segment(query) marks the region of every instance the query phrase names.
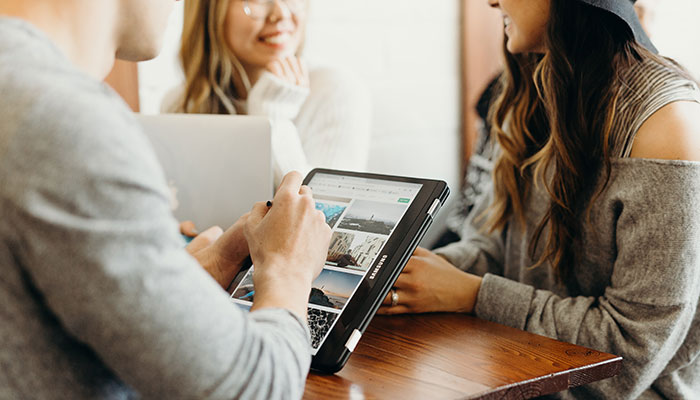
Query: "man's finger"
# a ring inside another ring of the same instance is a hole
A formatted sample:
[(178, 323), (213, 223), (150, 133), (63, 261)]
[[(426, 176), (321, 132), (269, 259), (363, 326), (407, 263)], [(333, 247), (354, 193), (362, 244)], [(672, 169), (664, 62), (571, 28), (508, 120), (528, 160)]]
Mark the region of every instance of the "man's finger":
[(299, 193), (303, 179), (302, 175), (298, 171), (293, 171), (285, 175), (281, 182), (277, 192), (278, 193), (285, 191), (290, 192), (295, 194)]
[(244, 225), (247, 221), (250, 216), (251, 212), (247, 212), (238, 219), (229, 229), (237, 225)]
[(300, 188), (299, 193), (301, 195), (305, 195), (312, 196), (312, 191), (310, 187), (306, 185), (302, 185)]
[(186, 246), (186, 250), (192, 254), (193, 254), (209, 246), (213, 243), (223, 234), (223, 230), (217, 226), (213, 226), (198, 235)]
[(184, 221), (180, 223), (180, 232), (185, 235), (191, 237), (196, 237), (198, 233), (195, 225), (193, 222), (188, 220), (189, 221)]
[(221, 227), (217, 226), (212, 226), (197, 236), (198, 238), (200, 237), (209, 241), (212, 242), (216, 241), (223, 233), (223, 229)]
[(246, 223), (249, 224), (258, 225), (265, 216), (269, 210), (266, 202), (257, 202), (248, 214)]

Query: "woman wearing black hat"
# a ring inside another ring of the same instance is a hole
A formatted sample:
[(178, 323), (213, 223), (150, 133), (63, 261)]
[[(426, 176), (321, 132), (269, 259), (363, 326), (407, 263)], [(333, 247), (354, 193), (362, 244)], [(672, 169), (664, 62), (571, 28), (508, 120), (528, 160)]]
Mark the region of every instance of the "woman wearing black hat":
[(562, 393), (563, 397), (594, 398), (696, 398), (700, 393), (700, 202), (700, 91), (694, 81), (675, 63), (656, 55), (656, 49), (642, 30), (631, 0), (488, 0), (503, 13), (506, 37), (505, 68), (500, 96), (492, 111), (493, 135), (498, 144), (492, 188), (471, 213), (460, 242), (435, 251), (417, 250), (385, 302), (383, 313), (446, 311), (473, 312), (479, 317), (625, 357), (623, 369), (617, 377)]

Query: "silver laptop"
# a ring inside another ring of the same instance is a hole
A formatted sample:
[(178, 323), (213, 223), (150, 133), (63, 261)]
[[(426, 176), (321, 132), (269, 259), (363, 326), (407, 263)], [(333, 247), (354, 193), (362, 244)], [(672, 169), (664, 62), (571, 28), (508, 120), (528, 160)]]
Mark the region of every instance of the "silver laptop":
[(262, 117), (219, 115), (164, 114), (160, 115), (136, 115), (153, 145), (155, 152), (165, 172), (166, 178), (173, 194), (173, 213), (179, 221), (192, 220), (200, 231), (214, 225), (219, 225), (225, 230), (241, 216), (250, 210), (256, 201), (265, 201), (272, 198), (273, 188), (271, 145), (271, 127), (268, 119)]

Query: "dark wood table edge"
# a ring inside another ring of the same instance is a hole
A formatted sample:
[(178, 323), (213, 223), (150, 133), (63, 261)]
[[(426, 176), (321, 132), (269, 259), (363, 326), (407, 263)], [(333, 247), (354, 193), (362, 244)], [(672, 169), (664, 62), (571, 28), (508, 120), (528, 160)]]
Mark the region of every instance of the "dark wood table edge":
[(623, 358), (618, 356), (614, 358), (596, 363), (563, 371), (521, 382), (510, 384), (463, 398), (464, 399), (472, 400), (476, 399), (483, 400), (506, 400), (527, 399), (539, 396), (556, 393), (565, 390), (612, 377), (618, 374), (622, 368)]

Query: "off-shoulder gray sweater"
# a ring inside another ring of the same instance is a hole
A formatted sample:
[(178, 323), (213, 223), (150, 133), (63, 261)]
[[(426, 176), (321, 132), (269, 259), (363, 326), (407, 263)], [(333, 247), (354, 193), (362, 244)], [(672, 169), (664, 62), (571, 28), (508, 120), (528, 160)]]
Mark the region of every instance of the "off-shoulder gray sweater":
[(145, 136), (124, 103), (109, 88), (79, 72), (41, 32), (18, 20), (0, 19), (0, 399), (113, 399), (146, 398), (163, 399), (300, 398), (310, 363), (310, 339), (305, 323), (286, 310), (270, 309), (245, 314), (229, 301), (227, 293), (187, 254), (169, 207), (169, 194), (163, 174)]
[(700, 296), (700, 163), (694, 162), (627, 158), (634, 134), (647, 117), (664, 105), (679, 100), (695, 101), (699, 99), (697, 86), (664, 65), (648, 62), (626, 77), (628, 90), (624, 93), (617, 129), (619, 133), (618, 158), (614, 159), (609, 183), (593, 206), (589, 225), (584, 222), (574, 267), (581, 293), (572, 293), (556, 283), (550, 267), (530, 268), (535, 261), (527, 254), (533, 231), (544, 214), (549, 198), (538, 190), (527, 200), (527, 221), (525, 226), (513, 219), (502, 232), (490, 235), (480, 233), (478, 217), (490, 203), (492, 191), (488, 191), (472, 213), (464, 228), (463, 240), (436, 251), (461, 269), (484, 276), (475, 308), (478, 317), (554, 338), (622, 356), (624, 360), (622, 372), (616, 377), (558, 394), (561, 398), (672, 399), (700, 397), (700, 315), (697, 307)]

